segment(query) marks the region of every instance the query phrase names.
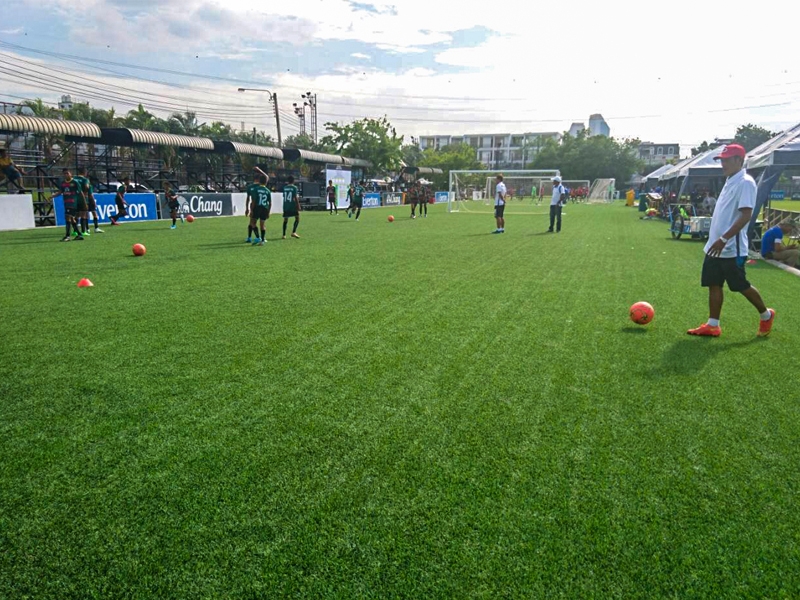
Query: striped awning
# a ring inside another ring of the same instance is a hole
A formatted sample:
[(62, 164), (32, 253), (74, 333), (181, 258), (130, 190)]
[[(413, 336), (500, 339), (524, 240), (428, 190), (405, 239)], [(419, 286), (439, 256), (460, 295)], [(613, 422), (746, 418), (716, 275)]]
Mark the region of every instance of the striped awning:
[(211, 139), (160, 132), (123, 128), (103, 128), (102, 133), (102, 143), (117, 146), (169, 146), (181, 148), (214, 151), (214, 143)]
[(311, 162), (330, 164), (346, 164), (341, 156), (322, 153), (307, 150), (284, 148), (283, 151), (283, 156), (286, 161), (294, 161), (302, 159)]
[(60, 135), (78, 138), (96, 139), (101, 137), (101, 130), (96, 124), (89, 122), (72, 121), (22, 115), (0, 114), (0, 132), (7, 133), (36, 133)]
[(372, 163), (370, 161), (362, 159), (354, 158), (343, 157), (344, 163), (346, 165), (357, 167), (362, 167), (367, 168), (372, 167)]
[(274, 147), (269, 147), (239, 142), (225, 141), (213, 141), (215, 152), (228, 153), (237, 153), (264, 157), (279, 160), (283, 160), (284, 156), (281, 149)]
[(404, 167), (402, 171), (406, 173), (418, 175), (439, 175), (443, 174), (443, 170), (438, 168), (422, 167)]

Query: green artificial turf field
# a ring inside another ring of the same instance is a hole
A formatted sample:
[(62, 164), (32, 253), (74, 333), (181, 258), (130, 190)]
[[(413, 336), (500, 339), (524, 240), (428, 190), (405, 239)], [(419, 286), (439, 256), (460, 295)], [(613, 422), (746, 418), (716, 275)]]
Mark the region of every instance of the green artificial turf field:
[[(270, 220), (265, 247), (247, 247), (245, 218), (201, 219), (171, 231), (166, 222), (127, 224), (82, 242), (59, 243), (63, 229), (0, 233), (0, 598), (796, 598), (800, 593), (800, 411), (796, 353), (800, 345), (800, 279), (766, 264), (754, 265), (747, 273), (779, 315), (771, 338), (756, 339), (758, 315), (742, 297), (727, 294), (720, 340), (689, 338), (684, 332), (707, 318), (707, 295), (699, 286), (702, 243), (671, 239), (665, 222), (638, 220), (639, 213), (618, 203), (610, 206), (566, 206), (563, 233), (545, 235), (547, 207), (509, 210), (506, 235), (490, 235), (495, 221), (483, 214), (447, 214), (437, 205), (427, 219), (409, 220), (407, 208), (364, 210), (361, 221), (304, 212), (300, 240), (278, 241), (279, 220)], [(628, 321), (628, 306), (639, 299), (654, 304), (656, 320), (644, 329)], [(131, 256), (135, 241), (147, 245), (146, 257)], [(95, 288), (76, 288), (82, 276), (93, 280)]]

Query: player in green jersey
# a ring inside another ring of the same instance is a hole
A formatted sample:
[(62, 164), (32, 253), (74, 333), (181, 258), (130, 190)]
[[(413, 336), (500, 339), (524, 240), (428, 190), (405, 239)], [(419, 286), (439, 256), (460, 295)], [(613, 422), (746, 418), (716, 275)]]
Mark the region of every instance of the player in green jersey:
[(361, 210), (363, 206), (363, 201), (366, 191), (363, 186), (365, 182), (362, 180), (356, 184), (353, 189), (352, 201), (348, 209), (348, 216), (350, 219), (355, 211), (356, 216), (356, 221), (359, 221)]
[(63, 179), (59, 186), (57, 192), (49, 197), (49, 201), (60, 195), (63, 201), (66, 226), (66, 233), (62, 241), (70, 241), (70, 228), (72, 227), (77, 234), (74, 240), (79, 241), (84, 239), (80, 232), (77, 217), (77, 198), (81, 191), (78, 182), (73, 178), (70, 169), (66, 168), (62, 170)]
[(296, 232), (299, 224), (301, 208), (300, 204), (298, 188), (294, 184), (294, 176), (288, 176), (288, 184), (283, 187), (283, 238), (285, 240), (288, 221), (289, 217), (294, 217), (293, 231), (291, 237), (300, 239), (300, 237)]
[[(269, 178), (266, 174), (262, 174), (257, 177), (257, 182), (249, 186), (247, 191), (248, 203), (248, 208), (246, 212), (250, 217), (247, 242), (251, 242), (255, 245), (263, 245), (266, 241), (266, 228), (265, 221), (269, 219), (271, 207), (271, 192), (267, 186)], [(257, 222), (260, 221), (260, 238)]]
[(85, 186), (84, 191), (87, 203), (87, 215), (85, 229), (86, 233), (88, 233), (88, 213), (93, 217), (94, 233), (103, 233), (103, 230), (99, 228), (96, 201), (94, 196), (93, 189), (86, 167), (81, 167), (78, 171), (79, 177), (85, 181)]
[(84, 176), (86, 170), (82, 168), (78, 170), (78, 174), (72, 178), (77, 182), (80, 192), (77, 203), (78, 217), (78, 221), (81, 235), (88, 236), (88, 199), (90, 184), (88, 178)]

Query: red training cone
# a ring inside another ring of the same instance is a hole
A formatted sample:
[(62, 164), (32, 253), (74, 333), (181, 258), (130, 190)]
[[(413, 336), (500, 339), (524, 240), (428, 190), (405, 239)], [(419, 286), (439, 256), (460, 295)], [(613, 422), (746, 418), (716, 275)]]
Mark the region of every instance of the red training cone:
[(85, 287), (93, 287), (94, 285), (89, 279), (85, 278), (83, 278), (78, 282), (77, 286), (82, 288)]

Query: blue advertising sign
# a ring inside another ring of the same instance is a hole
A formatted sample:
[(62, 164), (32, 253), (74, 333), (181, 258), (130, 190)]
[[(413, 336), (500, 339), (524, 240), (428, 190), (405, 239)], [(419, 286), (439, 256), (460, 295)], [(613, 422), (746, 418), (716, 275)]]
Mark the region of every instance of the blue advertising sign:
[(363, 208), (381, 207), (381, 193), (366, 193), (363, 200)]
[(772, 190), (770, 193), (770, 199), (773, 200), (781, 200), (785, 199), (785, 191), (781, 190)]
[(449, 192), (435, 192), (435, 204), (446, 203), (448, 202)]
[[(127, 215), (120, 222), (147, 221), (157, 219), (156, 195), (151, 193), (128, 193), (125, 197), (127, 205)], [(109, 223), (111, 216), (116, 215), (117, 211), (115, 200), (116, 194), (103, 193), (94, 195), (97, 207), (98, 222)], [(62, 197), (60, 195), (53, 199), (56, 218), (56, 225), (62, 226), (66, 224)]]

